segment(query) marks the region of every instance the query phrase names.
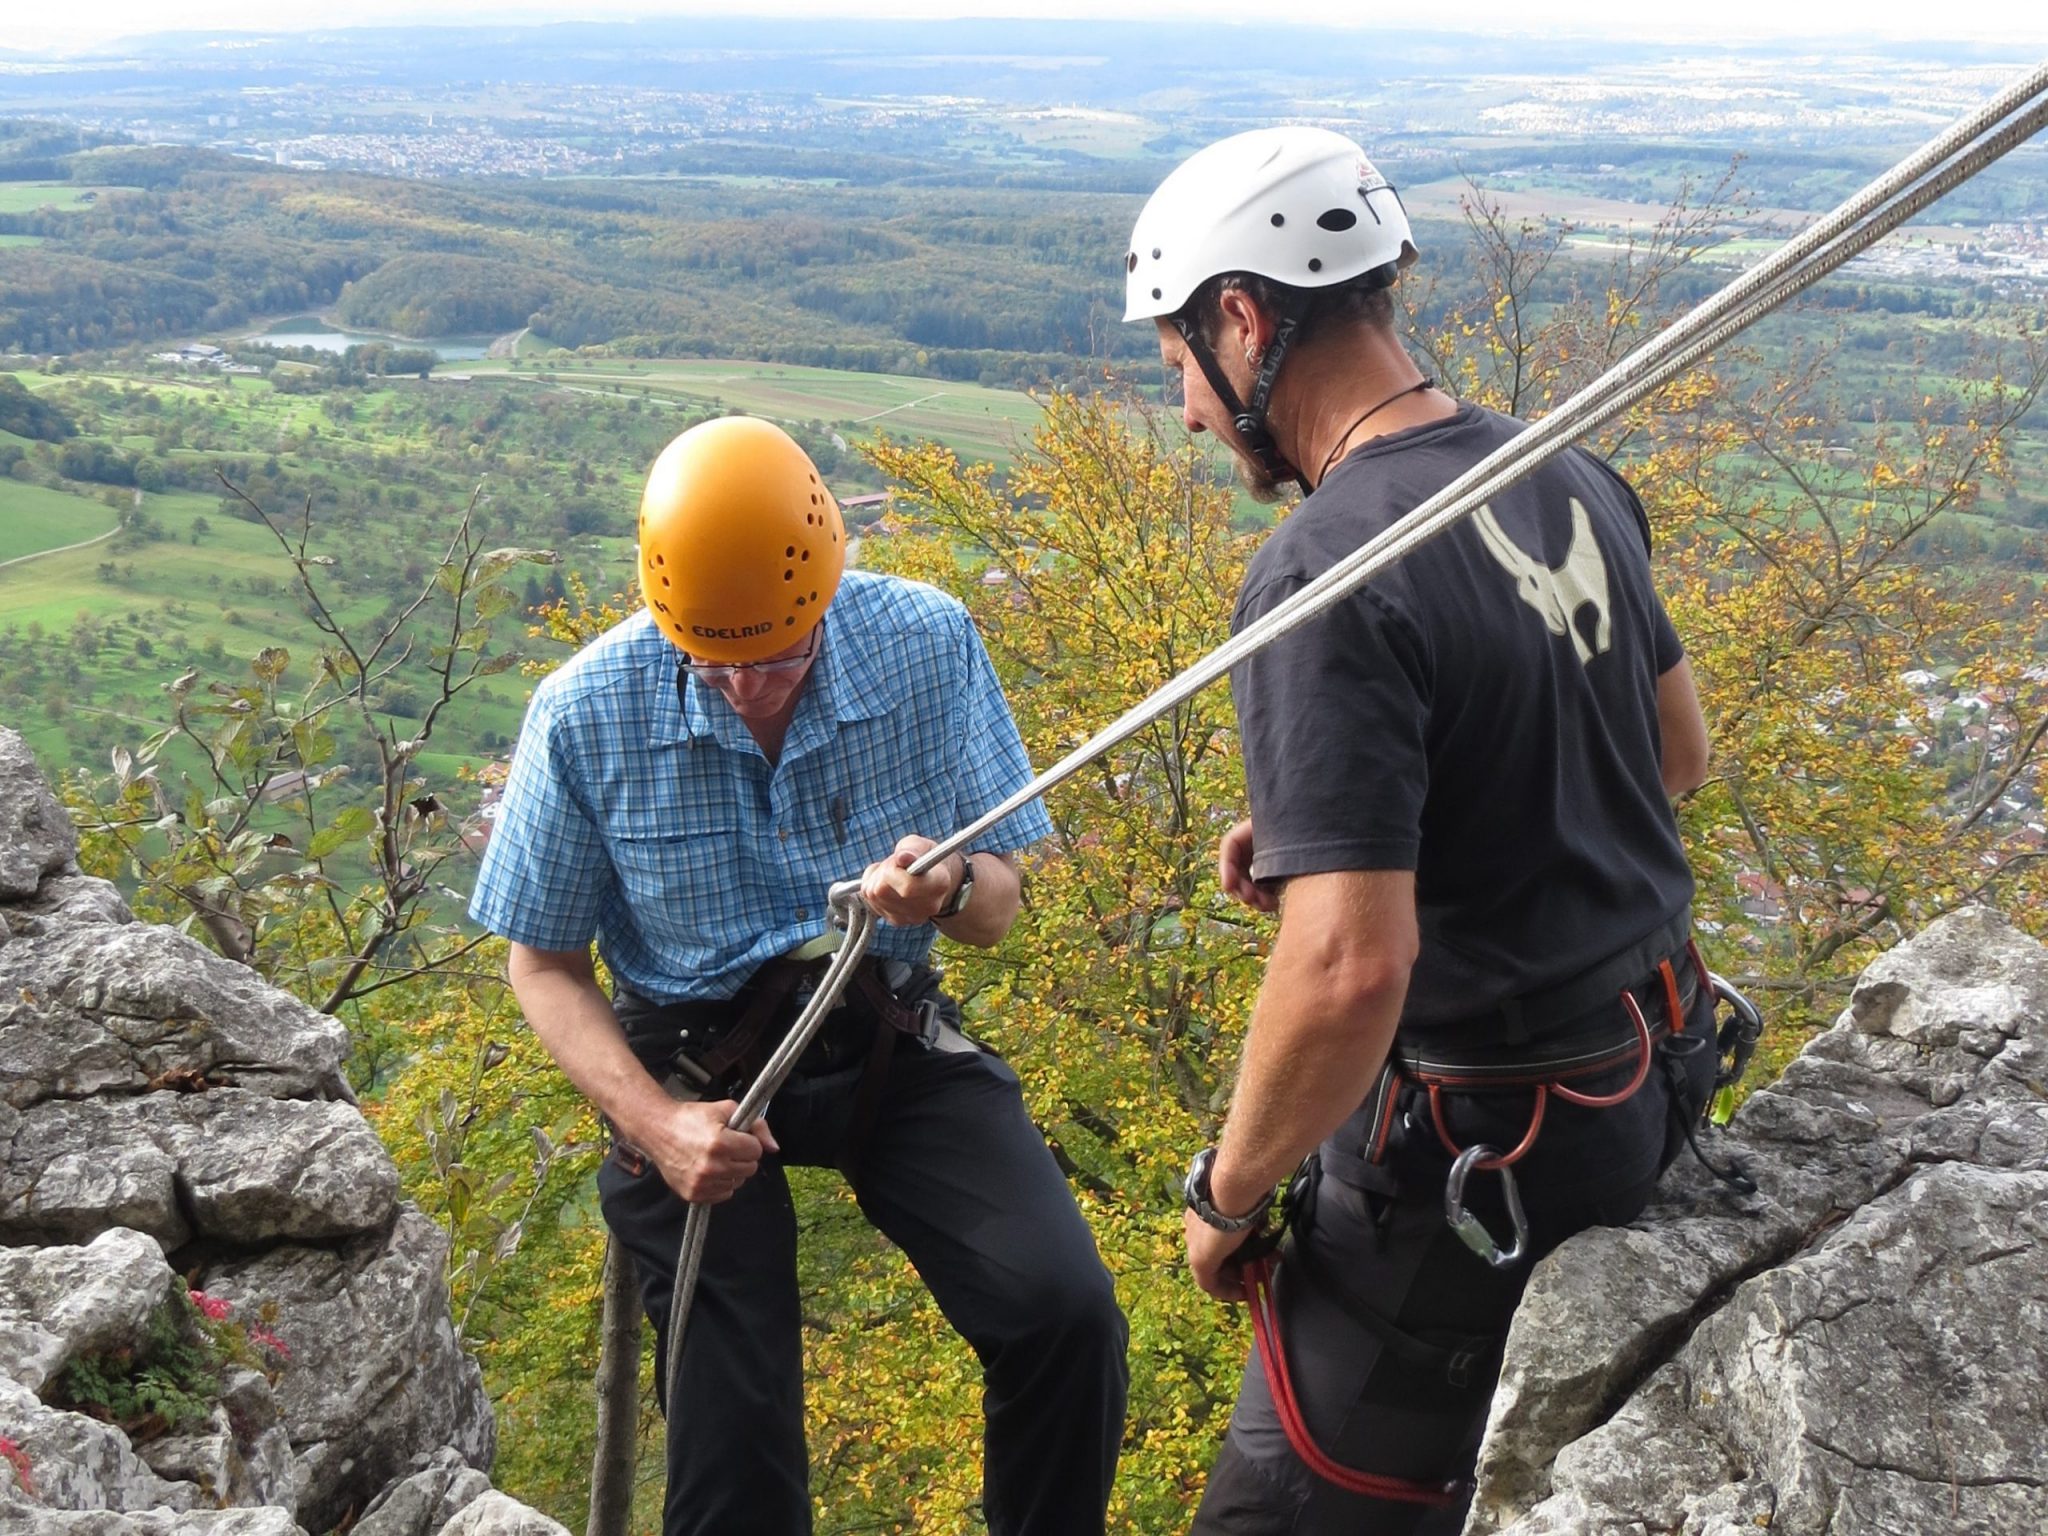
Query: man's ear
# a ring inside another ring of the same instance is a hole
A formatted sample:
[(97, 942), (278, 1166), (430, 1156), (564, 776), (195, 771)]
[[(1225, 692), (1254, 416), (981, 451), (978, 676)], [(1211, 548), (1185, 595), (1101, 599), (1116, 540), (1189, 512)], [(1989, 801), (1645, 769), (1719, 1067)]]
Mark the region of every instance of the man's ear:
[(1218, 297), (1217, 304), (1224, 322), (1218, 348), (1219, 354), (1248, 353), (1254, 356), (1261, 356), (1271, 341), (1273, 326), (1255, 301), (1242, 288), (1225, 288)]

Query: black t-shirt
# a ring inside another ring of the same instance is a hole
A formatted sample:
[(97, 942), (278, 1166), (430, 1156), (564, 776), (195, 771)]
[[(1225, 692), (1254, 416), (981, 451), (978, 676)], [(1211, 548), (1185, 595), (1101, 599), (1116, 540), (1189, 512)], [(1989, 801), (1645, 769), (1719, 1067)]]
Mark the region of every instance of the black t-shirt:
[[(1403, 1023), (1425, 1025), (1454, 1021), (1569, 981), (1670, 923), (1690, 902), (1693, 884), (1661, 777), (1656, 682), (1684, 653), (1650, 581), (1648, 523), (1633, 490), (1598, 458), (1575, 449), (1561, 454), (1318, 618), (1242, 662), (1232, 673), (1254, 823), (1254, 876), (1264, 880), (1340, 870), (1414, 870), (1421, 938)], [(1522, 423), (1469, 405), (1441, 421), (1374, 440), (1351, 453), (1268, 539), (1251, 564), (1232, 619), (1236, 629), (1263, 615), (1517, 433)]]

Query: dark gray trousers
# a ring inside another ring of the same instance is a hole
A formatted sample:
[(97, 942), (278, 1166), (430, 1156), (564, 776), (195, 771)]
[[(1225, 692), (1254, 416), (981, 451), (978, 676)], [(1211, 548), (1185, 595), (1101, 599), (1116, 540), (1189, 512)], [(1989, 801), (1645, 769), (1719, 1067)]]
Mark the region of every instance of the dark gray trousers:
[[(953, 1327), (974, 1349), (985, 1371), (984, 1512), (992, 1536), (1089, 1536), (1102, 1530), (1122, 1432), (1127, 1387), (1126, 1326), (1090, 1232), (1043, 1140), (1027, 1116), (1014, 1072), (992, 1054), (930, 1051), (900, 1040), (855, 1178), (855, 1197), (869, 1221), (904, 1251)], [(783, 1166), (835, 1166), (851, 1112), (858, 1069), (791, 1078), (766, 1112), (782, 1151), (712, 1216), (668, 1434), (664, 1536), (801, 1536), (812, 1529), (805, 1443), (795, 1215)], [(643, 1303), (665, 1354), (667, 1317), (686, 1208), (653, 1170), (630, 1176), (613, 1156), (599, 1172), (606, 1223), (635, 1259)]]
[[(1442, 1198), (1451, 1158), (1437, 1139), (1422, 1092), (1406, 1089), (1381, 1163), (1368, 1166), (1361, 1154), (1370, 1137), (1361, 1112), (1320, 1151), (1323, 1178), (1281, 1251), (1274, 1292), (1281, 1333), (1303, 1418), (1323, 1451), (1343, 1466), (1388, 1476), (1440, 1482), (1467, 1479), (1472, 1472), (1499, 1368), (1496, 1340), (1505, 1335), (1535, 1260), (1587, 1226), (1622, 1224), (1638, 1216), (1683, 1140), (1672, 1114), (1674, 1083), (1660, 1066), (1627, 1103), (1603, 1110), (1551, 1102), (1540, 1137), (1516, 1170), (1531, 1229), (1531, 1257), (1509, 1272), (1496, 1271), (1464, 1245), (1445, 1223)], [(1437, 1508), (1354, 1495), (1318, 1478), (1293, 1454), (1255, 1354), (1247, 1365), (1229, 1431), (1193, 1526), (1194, 1536), (1445, 1536), (1461, 1529), (1468, 1500)], [(1447, 1116), (1457, 1144), (1514, 1147), (1528, 1122), (1531, 1093), (1457, 1094)], [(1704, 988), (1688, 1016), (1687, 1033), (1699, 1045), (1659, 1046), (1677, 1063), (1684, 1113), (1696, 1115), (1711, 1088), (1713, 1005)], [(1407, 1357), (1376, 1320), (1391, 1322), (1405, 1338), (1440, 1347), (1487, 1339), (1486, 1351), (1453, 1370)], [(1504, 1246), (1511, 1231), (1497, 1176), (1474, 1174), (1466, 1202)], [(1615, 1092), (1633, 1075), (1633, 1061), (1610, 1076), (1573, 1085), (1594, 1095)]]

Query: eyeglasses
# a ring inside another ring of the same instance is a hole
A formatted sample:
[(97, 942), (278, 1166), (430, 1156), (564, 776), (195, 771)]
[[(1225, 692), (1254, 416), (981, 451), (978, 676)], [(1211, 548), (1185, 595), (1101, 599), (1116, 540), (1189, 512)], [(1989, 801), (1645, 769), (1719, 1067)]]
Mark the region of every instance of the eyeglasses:
[(798, 672), (809, 665), (817, 655), (820, 639), (820, 628), (813, 628), (805, 651), (797, 655), (739, 664), (724, 664), (700, 662), (685, 657), (680, 670), (708, 685), (716, 685), (730, 681), (738, 675), (782, 676)]

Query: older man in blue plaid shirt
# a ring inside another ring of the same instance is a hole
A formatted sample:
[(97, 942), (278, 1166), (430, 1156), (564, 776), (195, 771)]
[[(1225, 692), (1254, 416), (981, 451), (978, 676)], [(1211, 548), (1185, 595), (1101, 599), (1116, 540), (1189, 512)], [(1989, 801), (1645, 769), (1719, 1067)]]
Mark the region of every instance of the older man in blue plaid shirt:
[[(1029, 764), (987, 655), (964, 608), (934, 588), (848, 571), (808, 631), (755, 663), (710, 663), (679, 649), (656, 615), (644, 610), (586, 648), (536, 690), (481, 870), (471, 915), (512, 942), (511, 979), (524, 1012), (549, 1052), (614, 1126), (617, 1143), (598, 1176), (605, 1219), (636, 1263), (646, 1314), (664, 1331), (687, 1200), (717, 1203), (669, 1418), (665, 1536), (786, 1536), (812, 1528), (804, 1441), (795, 1215), (783, 1170), (788, 1163), (842, 1167), (868, 1220), (902, 1248), (985, 1367), (985, 1520), (1002, 1536), (1069, 1536), (1101, 1530), (1122, 1427), (1126, 1328), (1086, 1226), (1003, 1061), (966, 1043), (926, 961), (936, 931), (978, 946), (999, 942), (1014, 921), (1021, 891), (1014, 852), (1050, 832), (1036, 804), (1003, 820), (967, 856), (915, 877), (907, 867), (937, 833), (971, 820), (1029, 780)], [(786, 1029), (814, 973), (793, 960), (825, 932), (827, 886), (863, 868), (865, 898), (882, 915), (869, 966), (751, 1135), (726, 1129), (735, 1095)], [(592, 965), (593, 940), (616, 986), (607, 1000)]]

